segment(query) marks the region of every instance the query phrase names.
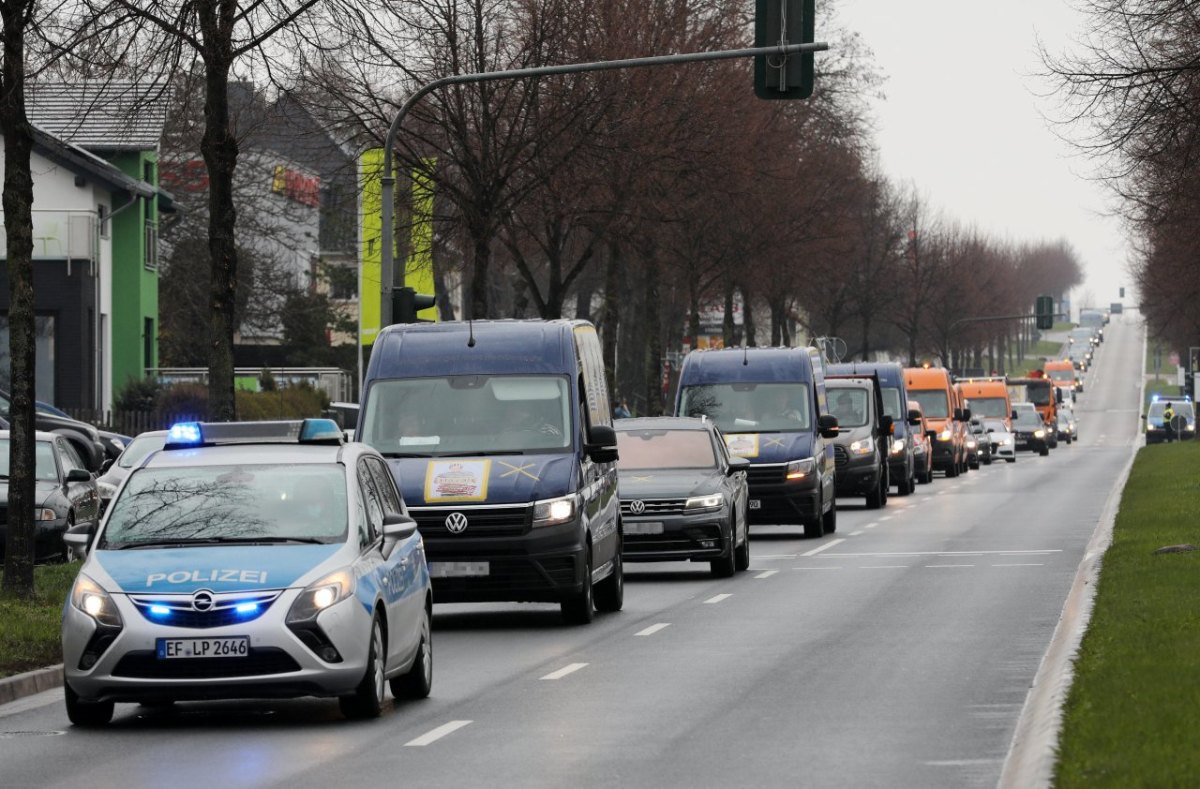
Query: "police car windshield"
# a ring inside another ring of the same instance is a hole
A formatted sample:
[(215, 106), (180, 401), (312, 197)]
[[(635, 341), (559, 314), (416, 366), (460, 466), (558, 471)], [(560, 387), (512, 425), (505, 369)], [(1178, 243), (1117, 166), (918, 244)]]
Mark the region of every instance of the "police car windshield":
[(732, 383), (689, 386), (683, 390), (681, 407), (682, 415), (693, 417), (706, 416), (714, 420), (720, 429), (727, 434), (775, 432), (794, 432), (811, 429), (809, 398), (809, 385), (802, 383)]
[(707, 430), (620, 430), (616, 432), (619, 456), (618, 469), (625, 470), (662, 469), (714, 469), (716, 464), (712, 441)]
[(567, 378), (560, 376), (468, 375), (379, 381), (372, 386), (363, 418), (362, 440), (387, 456), (415, 456), (474, 455), (564, 452), (572, 446), (571, 398)]
[(135, 471), (114, 505), (98, 548), (116, 549), (147, 544), (181, 544), (227, 542), (338, 542), (345, 538), (348, 516), (344, 467), (333, 464), (209, 466), (170, 468), (146, 468)]

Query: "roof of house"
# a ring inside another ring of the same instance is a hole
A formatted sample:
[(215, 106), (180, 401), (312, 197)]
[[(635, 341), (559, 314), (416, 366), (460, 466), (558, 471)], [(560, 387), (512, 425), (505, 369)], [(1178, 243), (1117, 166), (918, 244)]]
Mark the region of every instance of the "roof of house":
[(106, 185), (114, 191), (124, 191), (132, 195), (148, 198), (157, 196), (160, 208), (167, 211), (176, 210), (173, 196), (164, 190), (158, 189), (146, 182), (130, 177), (105, 160), (77, 146), (64, 141), (33, 124), (33, 137), (35, 149), (77, 174), (89, 176)]
[(93, 81), (70, 84), (30, 82), (27, 87), (26, 103), (28, 116), (31, 122), (63, 141), (95, 151), (150, 150), (158, 148), (168, 112), (167, 88), (160, 85), (123, 81)]

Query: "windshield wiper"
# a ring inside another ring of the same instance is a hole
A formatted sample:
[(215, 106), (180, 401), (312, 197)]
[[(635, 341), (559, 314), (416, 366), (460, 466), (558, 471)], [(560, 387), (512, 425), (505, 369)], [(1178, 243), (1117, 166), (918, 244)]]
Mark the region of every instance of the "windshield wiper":
[(198, 545), (208, 545), (221, 543), (236, 542), (236, 540), (215, 537), (211, 538), (191, 538), (138, 541), (113, 545), (103, 545), (100, 549), (116, 550), (167, 547), (184, 547)]
[(429, 453), (418, 453), (396, 452), (380, 452), (381, 455), (386, 458), (428, 458), (433, 456)]
[(328, 540), (320, 538), (310, 537), (256, 537), (251, 538), (232, 540), (228, 541), (233, 543), (254, 545), (255, 544), (285, 544), (289, 543), (298, 544), (331, 544)]

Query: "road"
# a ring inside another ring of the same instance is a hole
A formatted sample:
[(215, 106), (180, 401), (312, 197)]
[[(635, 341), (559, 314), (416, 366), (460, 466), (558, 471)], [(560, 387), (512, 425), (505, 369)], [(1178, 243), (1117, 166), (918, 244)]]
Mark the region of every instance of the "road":
[(0, 707), (0, 786), (9, 787), (317, 787), (371, 785), (462, 787), (995, 786), (1025, 697), (1052, 634), (1077, 565), (1137, 432), (1143, 332), (1134, 315), (1114, 317), (1078, 408), (1082, 441), (1041, 458), (1023, 452), (1015, 465), (999, 463), (951, 481), (940, 477), (908, 498), (892, 497), (883, 511), (868, 511), (854, 498), (839, 514), (839, 532), (818, 541), (802, 540), (795, 529), (768, 526), (754, 531), (752, 571), (728, 580), (710, 579), (705, 566), (661, 564), (629, 566), (625, 609), (579, 629), (561, 626), (556, 607), (529, 605), (438, 606), (435, 610), (435, 687), (430, 700), (394, 705), (376, 722), (345, 723), (330, 700), (186, 705), (165, 712), (120, 704), (113, 725), (102, 731), (71, 730), (57, 690)]

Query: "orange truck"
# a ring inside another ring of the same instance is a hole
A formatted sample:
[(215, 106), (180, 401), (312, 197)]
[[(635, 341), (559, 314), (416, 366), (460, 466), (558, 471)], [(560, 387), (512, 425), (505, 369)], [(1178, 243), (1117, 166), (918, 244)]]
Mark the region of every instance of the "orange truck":
[(1047, 361), (1043, 366), (1044, 375), (1050, 378), (1056, 386), (1076, 392), (1082, 392), (1083, 381), (1078, 375), (1073, 363), (1069, 360), (1061, 360)]
[(1011, 432), (1012, 422), (1012, 407), (1006, 379), (1001, 376), (991, 378), (969, 379), (959, 382), (972, 418), (992, 418), (1002, 420), (1007, 430)]
[(965, 428), (969, 416), (962, 403), (961, 392), (957, 390), (948, 370), (941, 368), (907, 368), (903, 371), (909, 399), (919, 403), (929, 426), (933, 448), (933, 465), (935, 469), (944, 471), (948, 477), (955, 477), (966, 470), (968, 460), (966, 455)]
[(1061, 395), (1052, 379), (1036, 370), (1028, 378), (1010, 378), (1007, 383), (1011, 402), (1031, 402), (1039, 412), (1046, 427), (1049, 448), (1057, 447), (1057, 407), (1061, 400)]

